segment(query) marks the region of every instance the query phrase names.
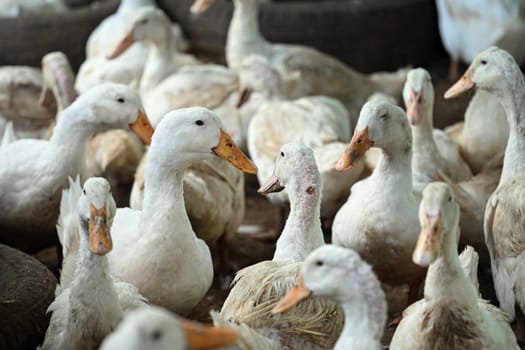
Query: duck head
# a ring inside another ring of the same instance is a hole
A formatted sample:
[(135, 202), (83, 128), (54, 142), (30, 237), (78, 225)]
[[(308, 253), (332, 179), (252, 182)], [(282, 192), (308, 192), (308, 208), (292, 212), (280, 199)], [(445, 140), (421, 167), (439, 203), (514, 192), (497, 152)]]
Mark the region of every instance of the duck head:
[(430, 74), (424, 68), (416, 68), (418, 69), (413, 69), (408, 72), (406, 81), (403, 90), (403, 96), (406, 108), (406, 113), (410, 124), (414, 126), (419, 125), (426, 114), (425, 112), (433, 107), (434, 99), (434, 89), (431, 80)]

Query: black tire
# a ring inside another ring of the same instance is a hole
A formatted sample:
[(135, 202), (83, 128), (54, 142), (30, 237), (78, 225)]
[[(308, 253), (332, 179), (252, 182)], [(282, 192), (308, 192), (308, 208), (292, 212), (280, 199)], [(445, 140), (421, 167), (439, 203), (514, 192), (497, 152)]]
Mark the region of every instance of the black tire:
[[(281, 1), (275, 2), (260, 3), (259, 21), (262, 33), (270, 42), (297, 43), (315, 47), (322, 51), (333, 55), (357, 69), (367, 72), (383, 69), (394, 69), (407, 64), (418, 65), (427, 65), (439, 48), (436, 9), (433, 1), (423, 0), (370, 0), (364, 1), (342, 0), (308, 1)], [(180, 23), (191, 41), (194, 49), (205, 51), (215, 54), (223, 54), (227, 31), (233, 8), (231, 1), (219, 0), (205, 13), (197, 17), (190, 15), (189, 9), (193, 0), (158, 0), (159, 5), (175, 20)]]
[(68, 57), (73, 67), (76, 71), (85, 58), (85, 45), (90, 33), (103, 19), (115, 11), (119, 4), (119, 0), (107, 0), (93, 3), (92, 5), (78, 8), (59, 13), (44, 13), (37, 15), (27, 15), (13, 18), (9, 17), (0, 17), (0, 65), (25, 65), (40, 67), (42, 56), (52, 51), (63, 51)]
[(0, 316), (0, 349), (13, 349), (22, 350), (29, 349), (33, 350), (38, 345), (42, 343), (49, 323), (50, 315), (46, 314), (47, 307), (54, 299), (54, 293), (57, 282), (56, 278), (47, 268), (34, 258), (13, 248), (0, 244)]

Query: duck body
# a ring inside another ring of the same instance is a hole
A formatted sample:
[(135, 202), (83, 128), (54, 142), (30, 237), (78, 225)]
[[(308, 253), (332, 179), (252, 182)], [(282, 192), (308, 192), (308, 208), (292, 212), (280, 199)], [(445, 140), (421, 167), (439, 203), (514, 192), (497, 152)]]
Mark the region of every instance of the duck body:
[[(124, 294), (122, 300), (117, 292), (117, 287), (109, 274), (106, 254), (111, 248), (111, 238), (108, 227), (111, 223), (116, 207), (110, 191), (109, 183), (104, 178), (89, 178), (81, 191), (79, 182), (70, 182), (73, 188), (63, 194), (64, 202), (61, 206), (63, 218), (60, 222), (65, 225), (65, 217), (76, 217), (76, 230), (73, 223), (62, 226), (70, 231), (62, 233), (62, 238), (67, 238), (69, 247), (66, 258), (69, 265), (76, 265), (73, 275), (61, 276), (61, 283), (57, 288), (57, 297), (47, 310), (53, 313), (42, 349), (97, 349), (104, 337), (111, 332), (122, 318), (124, 306), (132, 299), (139, 305), (145, 305), (145, 301), (133, 286), (127, 286), (128, 294)], [(76, 202), (72, 208), (72, 202)]]
[(325, 300), (307, 302), (296, 309), (279, 316), (272, 315), (270, 311), (276, 304), (292, 287), (301, 267), (301, 262), (311, 251), (325, 244), (320, 225), (320, 214), (321, 179), (312, 150), (303, 144), (293, 141), (282, 146), (279, 150), (274, 172), (260, 188), (258, 192), (266, 194), (287, 188), (290, 194), (291, 210), (283, 231), (278, 240), (272, 261), (264, 261), (240, 270), (236, 275), (233, 287), (223, 305), (220, 316), (227, 321), (239, 324), (245, 324), (261, 335), (279, 344), (278, 348), (322, 349), (332, 347), (342, 327), (343, 315), (335, 303)]
[[(233, 142), (221, 129), (222, 125), (217, 116), (208, 110), (196, 107), (173, 111), (162, 119), (155, 132), (145, 168), (144, 204), (141, 211), (125, 208), (118, 210), (113, 227), (114, 239), (118, 244), (116, 250), (109, 255), (110, 271), (124, 281), (134, 284), (153, 303), (161, 305), (180, 314), (188, 313), (202, 298), (212, 283), (213, 271), (210, 252), (205, 242), (195, 236), (186, 211), (183, 196), (183, 179), (185, 171), (191, 162), (211, 157), (212, 153), (218, 154), (220, 149)], [(247, 162), (246, 157), (233, 146), (231, 151), (240, 153), (221, 155), (232, 163)], [(249, 171), (255, 170), (250, 162)]]
[[(67, 176), (85, 175), (85, 152), (87, 139), (98, 131), (109, 127), (126, 128), (135, 121), (142, 107), (138, 96), (128, 88), (122, 85), (108, 84), (93, 89), (83, 99), (78, 99), (63, 112), (50, 140), (21, 139), (2, 147), (0, 154), (0, 205), (4, 214), (1, 216), (0, 223), (3, 232), (2, 239), (21, 248), (30, 250), (44, 247), (51, 242), (56, 241), (54, 230), (59, 211), (60, 191), (67, 184)], [(118, 106), (121, 110), (113, 115), (111, 119), (106, 117), (102, 123), (100, 114), (108, 113)], [(117, 102), (121, 98), (127, 98), (127, 102)]]
[(519, 262), (525, 258), (525, 234), (521, 212), (525, 204), (521, 196), (525, 191), (525, 165), (524, 152), (525, 138), (521, 130), (525, 119), (523, 112), (523, 98), (525, 94), (525, 82), (522, 74), (516, 62), (508, 52), (492, 46), (479, 54), (468, 69), (463, 78), (447, 91), (445, 97), (453, 97), (471, 88), (475, 85), (480, 89), (484, 90), (496, 96), (505, 110), (510, 131), (503, 162), (503, 167), (498, 185), (488, 200), (485, 210), (484, 226), (485, 240), (490, 255), (493, 278), (496, 292), (501, 309), (513, 318), (518, 317), (518, 323), (525, 307), (525, 301), (523, 287), (524, 265)]
[[(452, 198), (452, 191), (446, 184), (432, 183), (425, 188), (420, 208), (420, 217), (422, 229), (414, 254), (414, 261), (424, 266), (430, 263), (425, 282), (424, 298), (414, 304), (404, 311), (403, 318), (392, 339), (391, 349), (443, 349), (447, 348), (462, 349), (519, 349), (509, 324), (510, 318), (496, 307), (481, 299), (477, 289), (463, 269), (461, 260), (457, 253), (459, 207)], [(432, 234), (435, 239), (428, 239)]]
[[(411, 142), (412, 138), (405, 113), (398, 107), (382, 101), (369, 101), (363, 108), (352, 140), (335, 168), (341, 171), (354, 165), (372, 144), (383, 150), (382, 157), (371, 175), (352, 186), (351, 194), (335, 216), (332, 227), (332, 239), (334, 244), (354, 249), (361, 255), (363, 259), (372, 265), (376, 274), (382, 282), (395, 285), (410, 283), (420, 278), (425, 271), (411, 262), (411, 250), (417, 238), (419, 225), (416, 214), (419, 199), (412, 186), (411, 163)], [(405, 218), (401, 223), (400, 217)]]

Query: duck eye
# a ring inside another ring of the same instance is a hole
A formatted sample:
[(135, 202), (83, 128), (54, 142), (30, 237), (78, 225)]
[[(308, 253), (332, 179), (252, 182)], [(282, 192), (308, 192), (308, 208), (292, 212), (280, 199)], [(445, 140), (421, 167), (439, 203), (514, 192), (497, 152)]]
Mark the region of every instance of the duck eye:
[(321, 260), (317, 260), (316, 263), (317, 266), (323, 266), (324, 264), (325, 263)]
[(452, 197), (453, 196), (449, 195), (448, 200), (450, 203), (452, 201)]
[(481, 62), (479, 62), (483, 65), (486, 65), (487, 63), (487, 61), (485, 60), (481, 60)]
[(280, 153), (281, 157), (284, 157), (285, 156), (284, 152), (281, 151)]
[(148, 23), (148, 19), (144, 19), (139, 22), (139, 23), (144, 25)]
[(125, 101), (126, 100), (122, 97), (120, 97), (116, 100), (120, 103), (124, 103)]
[(199, 126), (203, 126), (204, 124), (205, 123), (201, 120), (198, 120), (194, 123)]
[(84, 188), (83, 193), (85, 196), (86, 194), (86, 190)]
[(151, 335), (152, 340), (154, 341), (158, 341), (162, 336), (162, 332), (158, 330), (155, 330)]
[(389, 117), (388, 116), (386, 113), (384, 114), (380, 117), (381, 120), (385, 120)]

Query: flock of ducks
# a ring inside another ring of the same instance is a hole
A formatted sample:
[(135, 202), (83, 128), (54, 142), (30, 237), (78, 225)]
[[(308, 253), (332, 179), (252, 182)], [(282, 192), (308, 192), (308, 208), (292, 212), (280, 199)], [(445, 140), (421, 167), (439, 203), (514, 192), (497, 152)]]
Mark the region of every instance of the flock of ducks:
[[(63, 262), (56, 297), (48, 310), (52, 317), (41, 349), (200, 349), (228, 346), (234, 349), (380, 349), (388, 310), (383, 285), (410, 285), (406, 307), (393, 336), (389, 349), (519, 349), (517, 339), (525, 338), (525, 224), (523, 214), (525, 191), (525, 79), (511, 53), (493, 46), (477, 54), (463, 76), (444, 95), (449, 99), (477, 87), (463, 122), (444, 131), (433, 128), (434, 90), (430, 74), (422, 68), (364, 75), (313, 48), (267, 43), (257, 28), (257, 0), (235, 0), (226, 48), (227, 67), (203, 62), (179, 51), (186, 45), (178, 30), (152, 0), (122, 0), (120, 8), (94, 31), (87, 44), (87, 58), (76, 77), (63, 53), (50, 53), (42, 59), (42, 72), (17, 66), (11, 75), (0, 73), (8, 88), (0, 91), (0, 108), (4, 132), (0, 147), (0, 241), (29, 252), (60, 243)], [(258, 175), (259, 193), (290, 210), (271, 259), (239, 270), (220, 312), (210, 312), (216, 326), (205, 326), (182, 319), (203, 299), (224, 262), (225, 245), (238, 230), (245, 212), (245, 173)], [(482, 299), (477, 284), (477, 264), (491, 267), (499, 308)], [(111, 188), (133, 183), (129, 207), (117, 207)], [(197, 0), (191, 10), (200, 13), (212, 4), (211, 0)], [(331, 244), (326, 244), (321, 221), (331, 223)], [(445, 0), (437, 1), (439, 12), (451, 5)], [(424, 282), (423, 298), (417, 299)], [(405, 109), (396, 104), (402, 98)]]

